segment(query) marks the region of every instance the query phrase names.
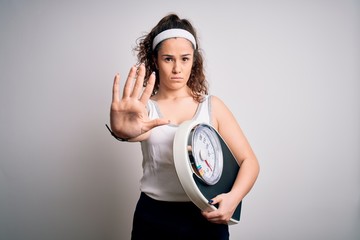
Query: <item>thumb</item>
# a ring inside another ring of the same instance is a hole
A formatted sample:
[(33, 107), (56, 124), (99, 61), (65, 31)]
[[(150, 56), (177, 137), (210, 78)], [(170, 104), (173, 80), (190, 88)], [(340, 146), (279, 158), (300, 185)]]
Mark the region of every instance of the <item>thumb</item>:
[(162, 118), (158, 118), (153, 120), (152, 120), (145, 123), (143, 129), (144, 132), (146, 132), (152, 129), (153, 128), (163, 125), (169, 124), (170, 122), (170, 120)]

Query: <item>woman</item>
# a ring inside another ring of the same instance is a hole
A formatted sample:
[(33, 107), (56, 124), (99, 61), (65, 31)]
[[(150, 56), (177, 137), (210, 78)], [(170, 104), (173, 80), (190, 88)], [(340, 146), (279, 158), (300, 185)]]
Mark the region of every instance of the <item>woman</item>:
[[(122, 97), (120, 99), (119, 74), (115, 76), (113, 88), (113, 96), (110, 114), (110, 122), (113, 136), (122, 141), (140, 142), (143, 155), (143, 176), (140, 183), (141, 195), (134, 214), (132, 234), (132, 239), (229, 239), (228, 222), (239, 203), (250, 190), (255, 182), (259, 172), (258, 162), (246, 138), (232, 113), (218, 97), (208, 95), (208, 89), (203, 67), (203, 60), (194, 28), (188, 20), (179, 18), (176, 14), (170, 14), (161, 19), (151, 32), (142, 38), (136, 48), (140, 65), (132, 67), (124, 86)], [(189, 199), (181, 186), (175, 170), (172, 153), (172, 145), (175, 133), (179, 125), (183, 122), (190, 119), (203, 121), (212, 125), (220, 134), (226, 142), (241, 166), (240, 170), (231, 191), (217, 196), (210, 200), (211, 204), (218, 204), (218, 209), (211, 212), (201, 212)]]

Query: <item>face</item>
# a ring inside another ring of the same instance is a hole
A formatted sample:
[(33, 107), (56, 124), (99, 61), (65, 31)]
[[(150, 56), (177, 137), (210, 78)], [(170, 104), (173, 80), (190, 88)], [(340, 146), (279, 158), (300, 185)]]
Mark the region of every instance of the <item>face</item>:
[(158, 52), (157, 64), (159, 71), (159, 77), (160, 81), (159, 90), (163, 89), (174, 90), (181, 88), (187, 87), (187, 82), (190, 76), (193, 63), (193, 56), (194, 50), (191, 42), (183, 38), (171, 38), (163, 41)]

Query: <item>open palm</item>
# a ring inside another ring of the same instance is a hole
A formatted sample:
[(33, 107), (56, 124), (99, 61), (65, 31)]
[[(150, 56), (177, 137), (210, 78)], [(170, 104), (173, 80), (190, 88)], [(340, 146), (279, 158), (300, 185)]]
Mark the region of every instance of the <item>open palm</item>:
[[(120, 88), (119, 86), (120, 78), (119, 74), (116, 74), (114, 79), (112, 100), (110, 114), (110, 122), (112, 131), (119, 137), (124, 138), (135, 138), (147, 132), (155, 127), (169, 123), (169, 121), (165, 119), (157, 119), (149, 120), (146, 104), (152, 93), (155, 82), (155, 74), (151, 74), (145, 88), (143, 88), (145, 73), (145, 67), (142, 63), (138, 69), (134, 66), (130, 71), (124, 86), (122, 99), (120, 96)], [(135, 83), (133, 86), (133, 81), (136, 77)]]

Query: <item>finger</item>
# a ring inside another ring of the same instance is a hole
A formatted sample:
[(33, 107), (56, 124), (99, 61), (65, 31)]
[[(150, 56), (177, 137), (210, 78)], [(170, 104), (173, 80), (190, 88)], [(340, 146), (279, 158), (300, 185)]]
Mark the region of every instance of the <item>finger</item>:
[(115, 102), (119, 102), (120, 98), (119, 100), (119, 82), (120, 78), (119, 73), (117, 73), (114, 78), (113, 88), (112, 101)]
[(202, 215), (209, 221), (215, 223), (225, 223), (227, 222), (224, 218), (219, 212), (218, 210), (214, 210), (216, 211), (206, 212), (202, 212)]
[(202, 214), (207, 220), (212, 221), (216, 221), (220, 219), (218, 212), (219, 211), (213, 210), (215, 211), (206, 212), (208, 211), (203, 211)]
[(221, 200), (222, 199), (218, 196), (217, 196), (213, 198), (208, 201), (209, 204), (214, 205), (218, 204)]
[(131, 95), (132, 89), (132, 82), (136, 75), (136, 68), (134, 65), (130, 70), (126, 81), (124, 87), (123, 94), (123, 98), (125, 97), (129, 97)]
[(143, 84), (145, 75), (145, 65), (143, 64), (142, 63), (139, 67), (138, 71), (138, 75), (137, 75), (135, 84), (132, 92), (131, 97), (139, 97), (140, 94), (143, 88)]
[(153, 72), (150, 76), (148, 80), (147, 84), (143, 92), (141, 98), (140, 96), (140, 101), (145, 104), (151, 96), (152, 94), (155, 83), (156, 76), (155, 78), (155, 72)]

